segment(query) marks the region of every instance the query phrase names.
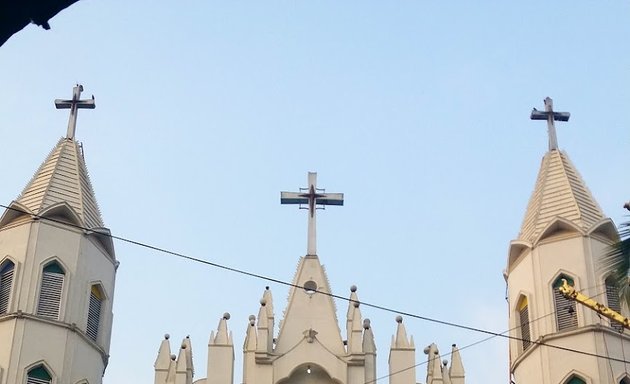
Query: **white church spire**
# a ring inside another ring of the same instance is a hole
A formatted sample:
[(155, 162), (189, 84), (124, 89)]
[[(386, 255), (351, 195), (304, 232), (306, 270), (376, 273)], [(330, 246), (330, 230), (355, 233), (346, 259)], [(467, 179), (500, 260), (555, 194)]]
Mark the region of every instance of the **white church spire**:
[(356, 284), (350, 287), (351, 293), (348, 305), (347, 322), (347, 350), (349, 354), (361, 353), (363, 348), (362, 334), (363, 332), (363, 324), (360, 307), (360, 303), (356, 292), (357, 290)]
[(208, 373), (206, 381), (206, 384), (232, 384), (234, 372), (234, 351), (232, 335), (227, 326), (227, 321), (231, 318), (230, 314), (226, 312), (219, 321), (216, 334), (212, 331), (208, 345), (208, 358), (207, 369)]
[(449, 373), (450, 379), (452, 384), (465, 384), (465, 372), (460, 352), (456, 344), (452, 344), (451, 360), (451, 364), (449, 369)]
[[(9, 342), (3, 342), (4, 353), (0, 354), (0, 382), (27, 382), (27, 369), (41, 369), (58, 383), (101, 382), (108, 360), (113, 316), (112, 311), (116, 270), (118, 266), (111, 237), (101, 218), (80, 146), (74, 139), (77, 109), (87, 105), (93, 107), (94, 101), (79, 101), (81, 86), (76, 86), (73, 101), (59, 101), (57, 106), (71, 109), (71, 116), (66, 137), (61, 139), (37, 171), (22, 193), (0, 219), (0, 269), (6, 255), (10, 255), (20, 278), (14, 282), (0, 328), (0, 335), (12, 335)], [(46, 335), (46, 343), (33, 342), (33, 329), (39, 330), (35, 334)], [(163, 374), (165, 367), (165, 356), (161, 356), (156, 363)], [(77, 230), (77, 226), (84, 227), (85, 231)]]
[(169, 343), (170, 336), (166, 333), (161, 343), (159, 348), (158, 355), (155, 362), (154, 366), (155, 370), (155, 383), (165, 383), (167, 378), (171, 362), (171, 356), (170, 341)]
[[(546, 120), (550, 134), (550, 146), (542, 161), (534, 189), (528, 205), (518, 238), (511, 242), (505, 274), (509, 307), (510, 352), (510, 372), (517, 383), (530, 383), (550, 384), (572, 382), (605, 383), (624, 374), (623, 365), (604, 366), (599, 359), (584, 355), (578, 360), (566, 358), (566, 352), (549, 348), (531, 340), (553, 340), (554, 344), (595, 354), (608, 349), (606, 345), (622, 343), (621, 350), (630, 348), (628, 340), (619, 338), (619, 334), (613, 328), (604, 326), (596, 313), (582, 308), (576, 308), (575, 303), (564, 298), (556, 289), (564, 279), (589, 296), (606, 299), (609, 294), (617, 295), (616, 288), (608, 286), (606, 271), (601, 269), (601, 258), (618, 237), (613, 222), (606, 217), (565, 152), (558, 150), (554, 121), (567, 121), (570, 114), (554, 112), (551, 99), (545, 99), (546, 112), (534, 111), (530, 118), (537, 120)], [(451, 370), (452, 384), (460, 384), (459, 376), (463, 375), (463, 368), (457, 369), (457, 356), (454, 352)], [(540, 366), (541, 361), (552, 362), (541, 369), (531, 369)], [(611, 352), (610, 357), (622, 358), (620, 353)]]
[[(93, 100), (89, 102), (76, 99), (76, 102), (72, 100), (57, 100), (58, 107), (71, 108), (71, 113), (67, 138), (61, 138), (29, 182), (12, 206), (20, 210), (39, 215), (46, 215), (65, 216), (77, 224), (89, 228), (102, 228), (104, 225), (90, 179), (80, 145), (74, 139), (74, 131), (76, 127), (76, 108), (88, 108), (84, 105), (89, 105), (94, 108)], [(0, 227), (8, 223), (16, 213), (7, 211), (0, 221)], [(83, 87), (78, 85), (75, 89), (75, 97), (77, 91)]]
[(404, 325), (402, 316), (398, 315), (396, 318), (397, 326), (396, 333), (392, 338), (392, 340), (389, 357), (389, 362), (390, 384), (416, 384), (415, 355), (415, 349), (413, 337), (408, 338), (406, 330)]
[[(595, 200), (579, 173), (565, 152), (558, 150), (554, 121), (568, 121), (570, 114), (566, 112), (554, 112), (551, 98), (545, 98), (545, 112), (534, 110), (531, 115), (532, 120), (547, 120), (548, 124), (550, 145), (549, 150), (543, 157), (535, 187), (526, 210), (518, 240), (535, 243), (550, 230), (553, 225), (560, 220), (567, 222), (585, 233), (605, 218), (603, 211)], [(559, 225), (565, 225), (561, 221)]]

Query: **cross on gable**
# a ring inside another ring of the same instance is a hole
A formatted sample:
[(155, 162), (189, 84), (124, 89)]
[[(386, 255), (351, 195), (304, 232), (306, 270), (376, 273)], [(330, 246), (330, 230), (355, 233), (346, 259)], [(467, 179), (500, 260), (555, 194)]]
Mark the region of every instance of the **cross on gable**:
[(334, 205), (343, 206), (343, 193), (327, 193), (322, 189), (318, 189), (316, 184), (317, 174), (314, 172), (308, 172), (308, 180), (309, 186), (306, 188), (300, 188), (300, 192), (281, 192), (281, 204), (292, 204), (307, 205), (309, 211), (308, 232), (307, 255), (316, 255), (316, 217), (315, 213), (318, 206)]
[(76, 128), (76, 124), (78, 112), (78, 109), (95, 109), (95, 100), (93, 95), (91, 99), (81, 100), (80, 96), (83, 89), (83, 85), (77, 84), (73, 89), (73, 96), (71, 100), (55, 99), (55, 105), (57, 109), (71, 109), (68, 125), (67, 134), (67, 139), (74, 139)]
[(557, 137), (555, 128), (554, 121), (561, 121), (565, 122), (569, 120), (570, 116), (570, 112), (557, 112), (553, 111), (553, 100), (548, 97), (544, 99), (545, 111), (539, 111), (534, 107), (532, 111), (530, 117), (531, 120), (546, 120), (547, 122), (549, 139), (549, 151), (558, 149)]

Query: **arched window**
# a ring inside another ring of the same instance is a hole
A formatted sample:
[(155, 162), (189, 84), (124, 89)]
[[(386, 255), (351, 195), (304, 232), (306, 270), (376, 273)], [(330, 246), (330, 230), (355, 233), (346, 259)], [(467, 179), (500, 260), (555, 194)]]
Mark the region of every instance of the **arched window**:
[[(608, 307), (617, 312), (617, 313), (621, 313), (621, 309), (619, 297), (619, 292), (616, 285), (614, 280), (612, 277), (608, 277), (605, 281), (606, 297)], [(611, 321), (611, 327), (619, 332), (623, 332), (623, 325), (613, 321)]]
[(29, 370), (27, 374), (27, 384), (52, 384), (52, 378), (50, 374), (43, 365), (39, 365)]
[(86, 330), (87, 335), (93, 340), (96, 341), (97, 339), (99, 328), (102, 309), (102, 303), (104, 299), (104, 296), (100, 287), (96, 284), (91, 286), (90, 295), (88, 313), (87, 325)]
[(531, 344), (530, 322), (529, 317), (529, 309), (527, 297), (522, 296), (518, 304), (518, 315), (521, 335), (520, 336), (522, 343), (522, 352), (528, 349)]
[(65, 273), (61, 267), (57, 262), (53, 262), (45, 266), (43, 270), (37, 309), (37, 315), (58, 321), (61, 302)]
[(0, 315), (5, 314), (8, 312), (14, 273), (14, 263), (7, 259), (4, 263), (0, 264)]
[(565, 382), (565, 384), (586, 384), (586, 382), (582, 379), (579, 377), (574, 375)]
[(577, 327), (577, 320), (576, 305), (575, 301), (569, 299), (563, 296), (563, 294), (558, 289), (562, 284), (563, 279), (567, 280), (569, 285), (574, 286), (574, 282), (571, 278), (561, 274), (555, 281), (553, 285), (553, 290), (554, 306), (556, 318), (557, 328), (558, 331), (575, 328)]

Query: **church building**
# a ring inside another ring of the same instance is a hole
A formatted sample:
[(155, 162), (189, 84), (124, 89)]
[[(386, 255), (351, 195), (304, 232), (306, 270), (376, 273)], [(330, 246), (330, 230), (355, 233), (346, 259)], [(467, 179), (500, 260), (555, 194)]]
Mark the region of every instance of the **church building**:
[(558, 289), (565, 280), (579, 291), (616, 311), (621, 312), (618, 291), (608, 272), (600, 264), (601, 258), (619, 237), (613, 221), (606, 217), (566, 153), (558, 149), (554, 121), (568, 121), (570, 113), (554, 112), (551, 98), (546, 98), (544, 111), (534, 110), (531, 115), (532, 120), (546, 120), (549, 134), (549, 149), (543, 158), (535, 185), (518, 237), (510, 243), (506, 270), (504, 275), (508, 285), (509, 319), (510, 339), (509, 344), (510, 372), (515, 384), (590, 384), (607, 383), (630, 384), (626, 363), (630, 357), (630, 339), (620, 325), (599, 317), (596, 312), (563, 296)]
[[(115, 278), (118, 265), (110, 232), (103, 222), (86, 167), (81, 145), (75, 139), (78, 109), (94, 109), (94, 98), (81, 100), (82, 85), (75, 86), (71, 100), (55, 100), (56, 108), (71, 109), (66, 136), (59, 140), (25, 188), (0, 218), (0, 384), (101, 384), (109, 358)], [(514, 384), (630, 384), (625, 364), (630, 353), (630, 339), (621, 328), (560, 294), (557, 288), (564, 282), (620, 312), (619, 296), (608, 271), (601, 270), (600, 259), (620, 236), (611, 220), (606, 217), (565, 152), (558, 150), (554, 121), (568, 121), (569, 113), (554, 112), (551, 99), (545, 99), (545, 111), (532, 111), (531, 119), (548, 121), (549, 142), (518, 237), (510, 243), (504, 276), (508, 285), (510, 375)], [(388, 354), (389, 371), (377, 374), (377, 352), (371, 320), (363, 318), (356, 285), (348, 289), (344, 322), (340, 325), (334, 296), (316, 248), (316, 209), (328, 205), (343, 205), (343, 193), (327, 193), (317, 186), (316, 173), (308, 173), (308, 186), (296, 192), (281, 192), (281, 204), (296, 204), (308, 210), (307, 253), (300, 258), (282, 317), (277, 317), (272, 291), (267, 286), (249, 319), (242, 319), (242, 337), (235, 340), (242, 348), (242, 367), (235, 367), (235, 341), (228, 327), (229, 313), (222, 314), (216, 331), (210, 331), (206, 378), (195, 377), (191, 340), (187, 337), (172, 350), (169, 334), (161, 341), (154, 367), (154, 384), (234, 384), (235, 369), (242, 370), (242, 384), (287, 384), (299, 383), (372, 384), (385, 379), (390, 384), (417, 384), (415, 340), (407, 333), (402, 316), (391, 315), (393, 335)], [(426, 355), (426, 374), (422, 374), (425, 384), (465, 384), (465, 371), (457, 346), (441, 355), (434, 343), (422, 349)]]

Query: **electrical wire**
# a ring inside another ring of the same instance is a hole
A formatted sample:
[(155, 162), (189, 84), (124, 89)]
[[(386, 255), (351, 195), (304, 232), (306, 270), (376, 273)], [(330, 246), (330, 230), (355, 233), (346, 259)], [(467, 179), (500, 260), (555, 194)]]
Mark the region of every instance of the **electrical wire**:
[[(36, 220), (44, 220), (86, 231), (109, 237), (116, 240), (187, 260), (214, 267), (220, 269), (294, 288), (304, 289), (304, 287), (275, 278), (198, 258), (157, 246), (119, 236), (106, 232), (102, 232), (62, 220), (49, 217), (45, 217), (35, 214), (13, 207), (0, 204), (0, 208), (3, 208), (29, 216)], [(434, 318), (392, 308), (382, 305), (365, 302), (360, 302), (361, 305), (372, 308), (409, 317), (415, 319), (484, 334), (494, 337), (499, 337), (512, 340), (525, 341), (522, 338), (471, 326)], [(622, 363), (630, 363), (622, 359), (604, 356), (598, 354), (553, 344), (549, 344), (539, 341), (530, 341), (530, 343), (555, 349), (579, 354), (587, 356), (611, 360)], [(335, 298), (344, 301), (354, 303), (354, 300), (336, 294), (315, 290), (315, 292)]]

